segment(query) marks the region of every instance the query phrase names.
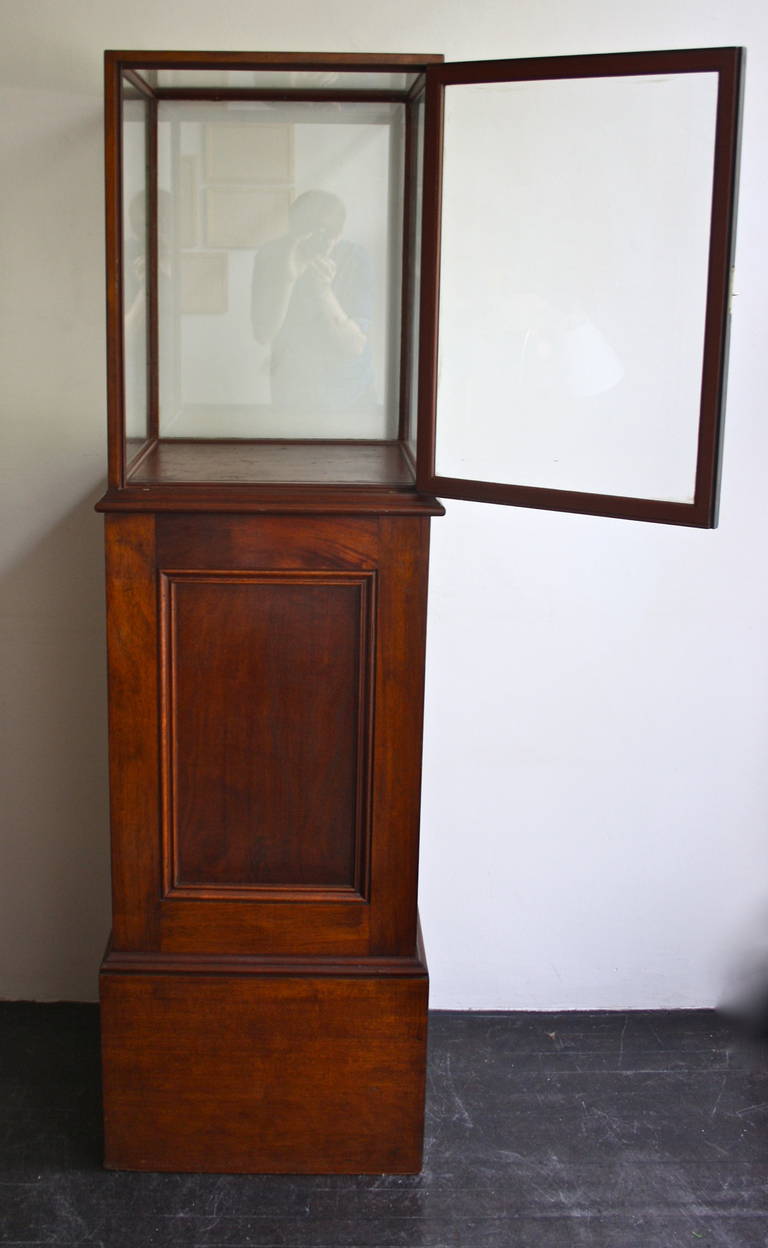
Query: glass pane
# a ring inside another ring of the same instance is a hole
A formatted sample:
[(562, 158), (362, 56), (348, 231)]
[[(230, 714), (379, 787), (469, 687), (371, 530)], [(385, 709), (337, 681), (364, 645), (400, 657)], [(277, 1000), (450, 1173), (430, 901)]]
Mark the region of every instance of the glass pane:
[(411, 188), (412, 201), (411, 262), (412, 273), (410, 337), (410, 374), (408, 380), (406, 423), (406, 441), (415, 460), (416, 453), (418, 402), (419, 333), (420, 329), (419, 312), (421, 289), (421, 251), (424, 155), (424, 95), (411, 106), (413, 110), (414, 144), (415, 149)]
[(159, 277), (161, 435), (165, 437), (328, 438), (386, 439), (397, 433), (404, 105), (384, 103), (203, 103), (162, 101), (159, 106)]
[(717, 89), (716, 73), (686, 73), (677, 75), (451, 85), (446, 91), (436, 472), (440, 475), (531, 486), (687, 502), (693, 499), (700, 398)]
[[(359, 72), (327, 68), (312, 70), (260, 70), (254, 71), (223, 69), (208, 70), (190, 69), (163, 69), (156, 71), (151, 80), (159, 88), (198, 88), (261, 89), (326, 90), (330, 93), (357, 90), (386, 90), (407, 91), (415, 80), (416, 73), (373, 71)], [(144, 71), (144, 76), (149, 79), (150, 71)]]
[(123, 84), (123, 163), (122, 167), (124, 359), (124, 414), (127, 463), (146, 439), (148, 430), (147, 391), (147, 103), (128, 83)]

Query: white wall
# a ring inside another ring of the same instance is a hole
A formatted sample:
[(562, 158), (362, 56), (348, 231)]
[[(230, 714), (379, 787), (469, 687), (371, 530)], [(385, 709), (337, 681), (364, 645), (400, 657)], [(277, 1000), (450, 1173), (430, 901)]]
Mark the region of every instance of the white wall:
[(719, 994), (727, 958), (759, 937), (768, 897), (766, 631), (766, 352), (767, 299), (765, 135), (768, 131), (768, 12), (759, 0), (510, 0), (325, 0), (287, 0), (277, 8), (260, 0), (132, 0), (30, 0), (0, 5), (2, 80), (2, 433), (3, 703), (6, 713), (0, 890), (0, 997), (94, 998), (96, 969), (109, 924), (100, 522), (90, 509), (102, 486), (104, 442), (101, 52), (104, 47), (442, 51), (451, 59), (730, 44), (749, 47), (735, 302), (720, 529), (710, 533), (452, 502), (434, 527), (424, 786), (422, 904), (436, 1007), (638, 1007), (712, 1005)]

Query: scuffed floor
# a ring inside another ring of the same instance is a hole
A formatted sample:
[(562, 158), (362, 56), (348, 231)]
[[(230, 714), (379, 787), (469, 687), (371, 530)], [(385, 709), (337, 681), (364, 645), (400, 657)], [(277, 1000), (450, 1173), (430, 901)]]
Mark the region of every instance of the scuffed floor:
[(430, 1059), (425, 1168), (415, 1177), (301, 1177), (157, 1175), (104, 1172), (100, 1165), (98, 1018), (96, 1006), (0, 1004), (0, 1243), (7, 1246), (76, 1245), (92, 1248), (220, 1248), (610, 1248), (675, 1248), (679, 1245), (737, 1247), (768, 1244), (768, 1057), (709, 1011), (550, 1014), (437, 1012), (430, 1015)]

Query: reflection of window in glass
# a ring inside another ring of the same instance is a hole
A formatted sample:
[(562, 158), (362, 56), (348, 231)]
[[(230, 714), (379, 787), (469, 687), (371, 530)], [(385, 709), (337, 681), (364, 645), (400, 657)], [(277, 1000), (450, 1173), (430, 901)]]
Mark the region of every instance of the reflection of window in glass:
[(124, 329), (124, 409), (125, 435), (131, 451), (147, 437), (147, 250), (146, 187), (146, 105), (143, 99), (125, 98), (123, 104), (123, 307)]
[(401, 262), (402, 258), (402, 178), (404, 105), (391, 103), (159, 102), (158, 167), (160, 188), (171, 196), (171, 283), (159, 289), (160, 424), (164, 437), (327, 438), (384, 439), (398, 436)]
[(423, 186), (419, 171), (423, 168), (424, 146), (424, 95), (419, 100), (410, 105), (413, 142), (412, 166), (406, 184), (410, 198), (410, 248), (411, 252), (409, 306), (407, 310), (410, 322), (410, 340), (407, 345), (409, 374), (404, 399), (406, 410), (404, 430), (406, 440), (414, 460), (416, 455), (419, 371), (419, 343), (420, 329), (419, 310), (421, 291), (421, 246), (423, 203)]
[(230, 121), (226, 124), (212, 123), (205, 126), (205, 176), (209, 183), (292, 185), (294, 180), (293, 126), (286, 123), (239, 124)]

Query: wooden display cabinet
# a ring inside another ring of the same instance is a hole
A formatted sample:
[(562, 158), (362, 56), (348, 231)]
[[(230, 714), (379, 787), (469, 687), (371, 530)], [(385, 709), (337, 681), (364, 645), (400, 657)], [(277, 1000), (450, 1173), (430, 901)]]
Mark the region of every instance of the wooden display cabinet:
[[(428, 978), (416, 909), (429, 520), (444, 511), (435, 494), (703, 526), (714, 523), (735, 169), (739, 51), (719, 49), (445, 65), (440, 56), (133, 52), (106, 53), (109, 487), (98, 508), (106, 513), (113, 925), (101, 972), (106, 1165), (127, 1169), (295, 1172), (415, 1172), (422, 1160)], [(681, 286), (647, 314), (657, 275), (647, 269), (673, 236)], [(574, 138), (600, 115), (611, 124), (574, 154)]]

